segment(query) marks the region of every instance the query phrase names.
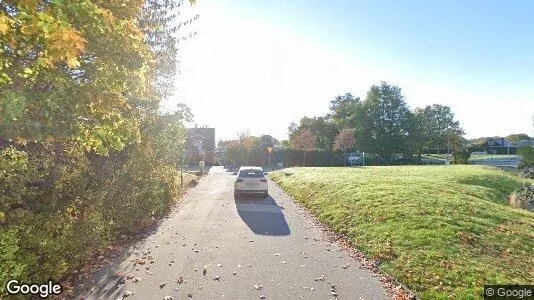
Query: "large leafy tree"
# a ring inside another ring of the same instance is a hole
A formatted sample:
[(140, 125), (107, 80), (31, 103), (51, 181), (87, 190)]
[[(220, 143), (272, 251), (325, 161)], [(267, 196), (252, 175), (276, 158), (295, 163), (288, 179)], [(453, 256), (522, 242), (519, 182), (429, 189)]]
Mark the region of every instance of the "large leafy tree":
[(366, 98), (363, 102), (361, 108), (357, 110), (356, 119), (356, 134), (358, 137), (358, 144), (364, 151), (378, 154), (388, 162), (397, 155), (409, 152), (409, 146), (408, 139), (410, 135), (411, 127), (411, 114), (400, 88), (382, 81), (379, 85), (373, 85), (368, 92)]
[(425, 148), (435, 148), (439, 149), (448, 148), (456, 148), (461, 147), (463, 132), (458, 121), (454, 119), (454, 115), (450, 107), (438, 104), (434, 104), (430, 106), (426, 106), (424, 109), (418, 108), (415, 111), (415, 117), (417, 121), (418, 133), (423, 139), (423, 143), (419, 145)]
[(2, 85), (3, 112), (6, 117), (1, 120), (0, 128), (2, 136), (19, 140), (42, 140), (46, 138), (65, 138), (74, 139), (89, 150), (105, 153), (109, 148), (121, 149), (127, 141), (135, 140), (138, 135), (137, 121), (125, 117), (130, 107), (131, 98), (146, 99), (150, 84), (151, 54), (149, 47), (145, 44), (142, 32), (134, 20), (142, 9), (142, 1), (129, 1), (125, 7), (108, 5), (94, 1), (9, 1), (0, 3), (2, 14), (2, 41), (3, 47), (0, 58)]
[(329, 108), (331, 112), (330, 115), (333, 122), (339, 127), (355, 127), (355, 119), (360, 103), (360, 98), (354, 96), (350, 93), (346, 93), (345, 95), (337, 95), (334, 99), (330, 101), (330, 105)]
[(115, 1), (93, 0), (32, 0), (18, 1), (9, 0), (0, 2), (0, 86), (0, 136), (18, 141), (64, 139), (75, 141), (87, 150), (104, 154), (112, 149), (121, 150), (126, 144), (139, 141), (139, 108), (156, 109), (161, 98), (168, 94), (170, 78), (174, 75), (176, 42), (171, 25), (177, 7), (172, 1), (156, 0), (129, 0)]
[(260, 146), (263, 148), (269, 147), (273, 147), (279, 143), (279, 141), (275, 138), (270, 135), (264, 134), (262, 135), (259, 136)]

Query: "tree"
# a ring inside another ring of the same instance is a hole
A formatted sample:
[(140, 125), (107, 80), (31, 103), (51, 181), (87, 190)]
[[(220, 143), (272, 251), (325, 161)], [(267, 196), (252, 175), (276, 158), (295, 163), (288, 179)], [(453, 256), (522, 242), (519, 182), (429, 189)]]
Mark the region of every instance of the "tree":
[(411, 128), (411, 113), (408, 107), (399, 87), (382, 82), (378, 85), (373, 85), (370, 89), (361, 107), (358, 111), (355, 119), (356, 123), (356, 134), (358, 137), (358, 144), (365, 152), (376, 153), (386, 160), (387, 164), (394, 157), (399, 154), (403, 154), (409, 152), (409, 145), (408, 140)]
[(448, 149), (461, 147), (463, 143), (462, 136), (464, 133), (460, 126), (459, 122), (454, 119), (454, 115), (450, 107), (438, 104), (434, 104), (431, 106), (427, 106), (423, 109), (417, 108), (414, 113), (418, 123), (419, 134), (423, 137), (423, 142), (419, 145), (424, 148), (437, 148), (439, 154), (439, 149), (448, 148)]
[(338, 132), (337, 126), (332, 122), (331, 116), (311, 117), (306, 117), (301, 118), (298, 125), (294, 124), (293, 131), (294, 133), (298, 133), (303, 129), (309, 129), (316, 138), (316, 148), (321, 150), (325, 150), (327, 151), (332, 150), (332, 146), (336, 135)]
[(153, 70), (151, 48), (144, 41), (142, 30), (136, 24), (136, 19), (143, 6), (139, 1), (133, 1), (124, 7), (82, 1), (7, 1), (0, 3), (2, 29), (1, 44), (7, 46), (0, 54), (0, 65), (6, 66), (1, 69), (1, 98), (6, 102), (4, 107), (11, 119), (0, 123), (0, 131), (4, 137), (21, 140), (43, 140), (47, 137), (74, 139), (84, 148), (106, 154), (109, 149), (122, 149), (127, 143), (138, 140), (139, 132), (137, 119), (127, 117), (134, 99), (149, 99), (150, 75)]
[(315, 150), (315, 144), (316, 136), (308, 129), (301, 129), (297, 134), (292, 137), (291, 142), (292, 147), (296, 150), (301, 151), (302, 151), (304, 156), (303, 163), (306, 167), (306, 162), (307, 152)]
[(533, 139), (529, 135), (522, 133), (518, 134), (514, 134), (508, 135), (505, 139), (509, 141), (510, 142), (514, 143), (523, 140), (527, 140), (529, 141)]
[(10, 0), (0, 2), (0, 41), (2, 48), (0, 55), (0, 95), (2, 99), (0, 106), (0, 135), (4, 138), (25, 142), (29, 140), (46, 141), (57, 139), (74, 141), (86, 150), (106, 154), (111, 150), (120, 150), (129, 144), (139, 142), (140, 134), (139, 120), (145, 117), (147, 113), (156, 113), (160, 100), (169, 94), (176, 66), (176, 43), (174, 23), (178, 4), (172, 1), (158, 0), (129, 0), (119, 3), (111, 1), (77, 1), (73, 0), (53, 1), (36, 0), (30, 1), (19, 1)]
[(339, 95), (334, 98), (334, 100), (331, 100), (329, 108), (331, 112), (330, 114), (333, 121), (337, 126), (342, 127), (354, 127), (355, 123), (355, 116), (357, 115), (357, 111), (360, 104), (360, 97), (354, 97), (351, 93), (347, 93), (342, 96)]
[(261, 146), (262, 147), (264, 148), (269, 147), (273, 147), (279, 143), (279, 141), (275, 138), (270, 135), (262, 134), (259, 138)]
[(291, 122), (288, 128), (288, 136), (290, 137), (298, 132), (299, 125), (295, 122)]
[(280, 143), (283, 148), (291, 148), (291, 145), (290, 140), (282, 140)]
[(345, 128), (341, 130), (340, 131), (337, 135), (334, 142), (333, 149), (336, 151), (346, 151), (353, 148), (355, 143), (354, 130), (347, 128)]
[(242, 148), (238, 140), (231, 140), (231, 141), (227, 141), (226, 146), (226, 156), (230, 163), (235, 166), (235, 165), (239, 165), (242, 159)]

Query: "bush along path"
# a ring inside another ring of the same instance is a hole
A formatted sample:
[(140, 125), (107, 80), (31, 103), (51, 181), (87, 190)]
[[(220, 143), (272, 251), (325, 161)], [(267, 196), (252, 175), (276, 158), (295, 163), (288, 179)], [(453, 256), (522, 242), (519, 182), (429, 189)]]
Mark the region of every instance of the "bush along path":
[[(112, 241), (106, 246), (94, 252), (81, 264), (64, 276), (61, 281), (61, 285), (63, 289), (63, 293), (56, 298), (61, 299), (73, 297), (75, 290), (83, 289), (88, 287), (92, 288), (96, 282), (92, 282), (92, 277), (115, 267), (125, 256), (128, 249), (150, 235), (154, 233), (162, 222), (164, 218), (168, 218), (172, 213), (180, 207), (181, 203), (181, 199), (174, 199), (176, 200), (165, 214), (157, 218), (152, 218), (138, 223), (134, 230), (122, 234)], [(184, 174), (184, 179), (183, 188), (181, 191), (181, 196), (187, 195), (188, 190), (196, 186), (202, 177), (192, 174)], [(113, 275), (118, 278), (121, 277), (120, 272)]]
[(187, 106), (179, 104), (172, 112), (164, 113), (159, 110), (160, 102), (171, 96), (177, 62), (177, 43), (176, 24), (186, 20), (178, 20), (180, 3), (175, 1), (128, 1), (127, 5), (116, 5), (103, 1), (0, 1), (0, 63), (0, 253), (0, 298), (5, 296), (5, 282), (13, 277), (22, 282), (44, 283), (51, 279), (56, 281), (79, 267), (96, 251), (104, 249), (122, 235), (128, 235), (166, 214), (182, 190), (177, 163), (182, 160), (185, 138), (184, 121), (191, 121), (192, 115)]

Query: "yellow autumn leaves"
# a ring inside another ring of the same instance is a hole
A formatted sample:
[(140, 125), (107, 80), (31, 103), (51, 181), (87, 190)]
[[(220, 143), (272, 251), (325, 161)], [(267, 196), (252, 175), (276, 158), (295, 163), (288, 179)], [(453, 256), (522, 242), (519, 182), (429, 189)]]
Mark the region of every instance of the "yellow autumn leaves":
[(5, 15), (0, 15), (0, 34), (4, 34), (3, 35), (7, 34), (10, 29), (10, 19)]
[[(35, 52), (38, 48), (37, 57), (34, 63), (35, 68), (43, 67), (48, 68), (53, 68), (57, 63), (65, 62), (69, 68), (79, 67), (78, 57), (84, 52), (86, 41), (79, 31), (75, 29), (69, 24), (54, 17), (44, 12), (30, 11), (11, 16), (0, 15), (0, 41), (4, 42), (9, 48), (3, 52), (9, 51), (23, 57), (26, 53)], [(0, 56), (3, 61), (5, 58)]]

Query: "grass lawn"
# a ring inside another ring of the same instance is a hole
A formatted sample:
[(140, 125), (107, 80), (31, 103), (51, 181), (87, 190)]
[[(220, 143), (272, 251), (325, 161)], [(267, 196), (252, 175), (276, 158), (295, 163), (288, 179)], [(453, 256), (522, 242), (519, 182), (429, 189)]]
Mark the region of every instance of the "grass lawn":
[(534, 213), (513, 208), (507, 204), (508, 195), (516, 188), (522, 186), (524, 180), (512, 174), (494, 168), (481, 166), (450, 165), (446, 166), (414, 166), (347, 168), (292, 168), (270, 173), (271, 178), (329, 227), (346, 236), (349, 241), (363, 252), (381, 262), (381, 269), (412, 289), (424, 299), (456, 298), (460, 299), (481, 298), (483, 284), (534, 283)]

